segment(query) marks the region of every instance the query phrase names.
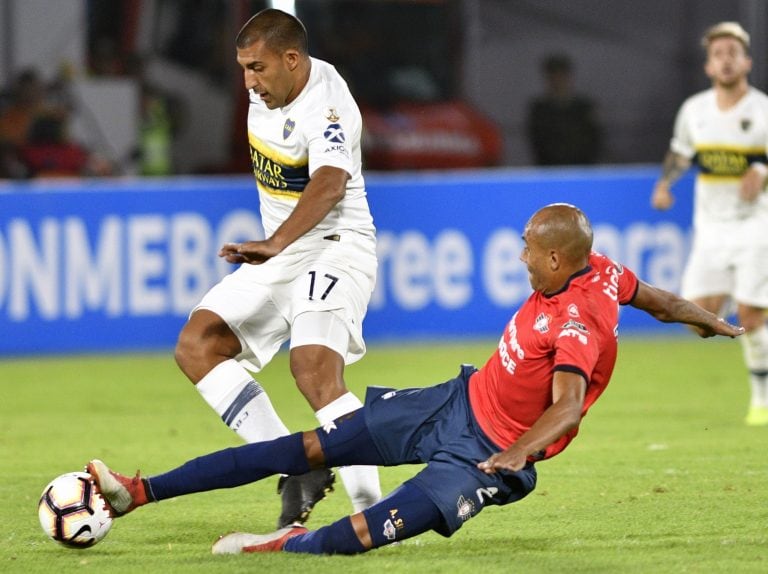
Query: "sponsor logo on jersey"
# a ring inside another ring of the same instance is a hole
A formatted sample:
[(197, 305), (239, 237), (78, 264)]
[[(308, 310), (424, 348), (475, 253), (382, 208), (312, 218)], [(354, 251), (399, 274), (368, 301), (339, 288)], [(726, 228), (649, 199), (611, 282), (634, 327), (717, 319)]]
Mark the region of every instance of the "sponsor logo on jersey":
[(288, 139), (293, 132), (295, 128), (296, 122), (288, 118), (285, 123), (283, 127), (283, 140)]
[(585, 333), (589, 333), (587, 327), (583, 324), (572, 319), (565, 323), (562, 327), (562, 329), (566, 329), (573, 328)]
[(345, 135), (343, 129), (341, 125), (337, 123), (330, 123), (326, 128), (324, 135), (325, 139), (330, 142), (338, 144), (345, 144)]
[(602, 283), (603, 287), (604, 287), (602, 292), (608, 296), (612, 301), (618, 301), (618, 296), (619, 276), (623, 274), (623, 267), (617, 264), (609, 266), (606, 270), (608, 276), (607, 280)]
[(470, 499), (466, 499), (463, 495), (460, 495), (457, 501), (457, 510), (458, 508), (457, 516), (463, 521), (468, 520), (474, 514), (475, 506), (474, 502)]
[(502, 364), (509, 374), (514, 374), (517, 364), (514, 357), (520, 360), (525, 359), (525, 354), (517, 339), (517, 333), (516, 322), (517, 312), (508, 325), (507, 331), (502, 336), (498, 344), (499, 357)]
[(575, 338), (583, 345), (587, 345), (588, 341), (586, 335), (582, 333), (578, 330), (574, 328), (569, 328), (563, 330), (559, 333), (558, 338), (566, 337), (570, 337)]
[(261, 190), (275, 196), (287, 196), (298, 199), (309, 181), (309, 174), (308, 163), (306, 159), (292, 159), (269, 147), (249, 133), (250, 154), (254, 175)]
[(726, 177), (741, 177), (753, 162), (765, 162), (766, 156), (764, 148), (719, 147), (717, 148), (701, 147), (696, 150), (694, 160), (698, 165), (703, 176)]

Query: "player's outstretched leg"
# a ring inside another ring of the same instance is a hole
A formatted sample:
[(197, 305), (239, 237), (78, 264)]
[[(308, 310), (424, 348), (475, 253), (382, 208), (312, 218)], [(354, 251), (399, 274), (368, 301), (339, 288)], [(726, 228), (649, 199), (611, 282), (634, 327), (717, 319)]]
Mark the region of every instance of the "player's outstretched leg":
[(220, 537), (214, 544), (211, 551), (215, 554), (229, 554), (263, 552), (283, 552), (318, 554), (338, 554), (349, 555), (356, 554), (412, 537), (424, 532), (440, 528), (443, 523), (442, 513), (421, 488), (409, 481), (402, 485), (382, 501), (360, 513), (342, 518), (334, 523), (316, 530), (309, 531), (302, 527), (285, 528), (269, 534), (261, 535), (242, 533), (233, 533)]
[(128, 477), (112, 471), (100, 459), (95, 459), (87, 463), (86, 470), (93, 478), (103, 496), (111, 508), (115, 516), (121, 516), (149, 502), (146, 486), (138, 471), (134, 477)]
[(282, 476), (278, 483), (278, 492), (281, 496), (282, 504), (282, 510), (277, 522), (278, 531), (294, 524), (304, 524), (308, 519), (315, 505), (334, 490), (335, 474), (329, 469), (316, 469), (305, 474), (296, 476)]

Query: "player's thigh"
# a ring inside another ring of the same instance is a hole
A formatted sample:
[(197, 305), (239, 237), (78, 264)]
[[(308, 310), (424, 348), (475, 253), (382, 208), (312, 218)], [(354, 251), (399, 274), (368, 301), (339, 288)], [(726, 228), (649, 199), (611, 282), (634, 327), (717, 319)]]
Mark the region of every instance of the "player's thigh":
[(290, 325), (274, 302), (274, 293), (281, 288), (281, 270), (275, 266), (256, 266), (244, 265), (233, 273), (227, 276), (207, 293), (193, 311), (207, 309), (222, 318), (241, 343), (242, 352), (235, 358), (243, 360), (250, 369), (257, 371), (265, 366), (288, 338)]
[(768, 245), (751, 244), (741, 250), (735, 261), (736, 284), (734, 290), (733, 297), (739, 304), (757, 308), (768, 309)]
[(735, 288), (735, 276), (733, 264), (733, 250), (727, 248), (713, 249), (695, 245), (690, 254), (682, 279), (681, 293), (686, 299), (695, 300), (718, 296), (730, 296)]
[(365, 354), (365, 346), (362, 330), (363, 321), (374, 285), (375, 267), (364, 270), (340, 258), (338, 253), (329, 254), (324, 252), (308, 260), (301, 272), (297, 274), (292, 283), (287, 297), (280, 297), (277, 304), (291, 323), (291, 349), (303, 345), (318, 344), (325, 345), (341, 354), (346, 364), (353, 363)]
[(445, 521), (445, 531), (440, 531), (442, 535), (450, 536), (468, 520), (478, 514), (488, 505), (503, 505), (518, 501), (532, 492), (536, 484), (536, 472), (532, 464), (517, 473), (502, 473), (486, 474), (467, 461), (458, 461), (432, 460), (411, 481), (423, 491), (440, 509)]

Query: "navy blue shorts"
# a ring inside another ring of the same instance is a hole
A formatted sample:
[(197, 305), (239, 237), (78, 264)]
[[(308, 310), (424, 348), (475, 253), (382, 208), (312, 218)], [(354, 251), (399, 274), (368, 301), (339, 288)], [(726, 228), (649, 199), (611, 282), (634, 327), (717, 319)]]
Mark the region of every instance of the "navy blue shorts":
[(420, 488), (439, 508), (444, 518), (445, 527), (437, 532), (446, 536), (452, 535), (464, 522), (477, 514), (487, 505), (503, 505), (518, 501), (534, 490), (536, 483), (536, 472), (532, 463), (517, 472), (499, 472), (489, 475), (477, 469), (476, 465), (501, 449), (490, 440), (479, 427), (470, 409), (468, 398), (468, 379), (476, 369), (464, 364), (458, 377), (437, 386), (398, 390), (372, 386), (367, 391), (364, 410), (366, 424), (386, 467), (410, 463), (427, 463), (426, 467), (410, 481)]

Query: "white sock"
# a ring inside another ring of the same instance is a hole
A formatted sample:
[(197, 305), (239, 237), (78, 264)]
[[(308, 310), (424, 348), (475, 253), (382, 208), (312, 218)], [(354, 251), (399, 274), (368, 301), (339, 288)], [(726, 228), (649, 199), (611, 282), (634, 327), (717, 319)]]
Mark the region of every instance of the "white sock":
[(224, 422), (248, 443), (270, 440), (289, 434), (289, 431), (277, 414), (266, 392), (236, 360), (229, 359), (216, 366), (201, 379), (196, 386), (202, 397), (221, 417)]
[(742, 344), (745, 362), (750, 374), (751, 399), (750, 406), (757, 406), (768, 407), (768, 328), (764, 325), (755, 330), (738, 337)]
[[(377, 467), (365, 465), (339, 467), (338, 471), (353, 506), (354, 512), (359, 512), (378, 502), (381, 498), (381, 490)], [(352, 393), (348, 392), (314, 413), (318, 421), (323, 426), (346, 414), (363, 406), (360, 400)]]

